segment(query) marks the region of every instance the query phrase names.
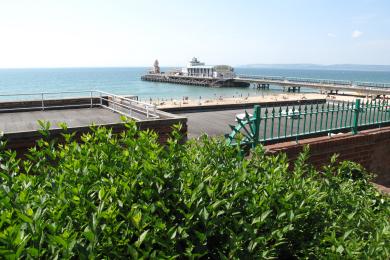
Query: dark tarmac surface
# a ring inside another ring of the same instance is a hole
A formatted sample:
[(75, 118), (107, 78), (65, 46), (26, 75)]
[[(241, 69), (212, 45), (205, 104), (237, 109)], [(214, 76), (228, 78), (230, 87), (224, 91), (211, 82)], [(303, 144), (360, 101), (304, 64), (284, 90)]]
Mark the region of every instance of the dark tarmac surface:
[(194, 138), (198, 137), (204, 133), (208, 134), (210, 136), (217, 136), (232, 132), (231, 131), (228, 124), (236, 125), (235, 118), (235, 114), (245, 113), (246, 110), (250, 113), (252, 112), (252, 109), (235, 109), (236, 110), (227, 110), (217, 111), (201, 112), (178, 114), (188, 118), (188, 138)]
[(52, 128), (59, 128), (58, 123), (66, 123), (68, 127), (77, 127), (88, 126), (92, 124), (100, 125), (108, 124), (121, 123), (120, 114), (114, 112), (108, 109), (100, 108), (80, 108), (78, 109), (48, 110), (44, 111), (15, 112), (11, 113), (0, 113), (0, 132), (8, 133), (25, 132), (39, 130), (38, 120), (50, 121)]

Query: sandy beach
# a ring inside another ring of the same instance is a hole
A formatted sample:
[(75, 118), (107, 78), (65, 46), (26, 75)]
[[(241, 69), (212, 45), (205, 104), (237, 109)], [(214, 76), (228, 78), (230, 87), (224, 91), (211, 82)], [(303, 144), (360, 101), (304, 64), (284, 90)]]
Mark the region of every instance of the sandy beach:
[(294, 101), (305, 100), (322, 99), (326, 99), (330, 101), (343, 101), (352, 102), (359, 98), (363, 101), (371, 100), (370, 98), (366, 98), (350, 95), (331, 95), (312, 93), (282, 93), (278, 94), (259, 96), (233, 97), (204, 98), (194, 99), (184, 98), (179, 100), (177, 99), (155, 99), (148, 102), (154, 104), (160, 109), (167, 108), (182, 107), (205, 106), (226, 105), (233, 104), (258, 103), (263, 103), (279, 101)]

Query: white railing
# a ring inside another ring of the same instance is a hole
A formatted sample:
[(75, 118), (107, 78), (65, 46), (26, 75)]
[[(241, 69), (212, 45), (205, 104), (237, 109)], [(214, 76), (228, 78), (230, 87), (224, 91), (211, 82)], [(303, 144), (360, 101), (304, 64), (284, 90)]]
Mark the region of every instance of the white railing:
[(335, 85), (352, 86), (357, 86), (365, 88), (390, 88), (390, 83), (363, 82), (356, 81), (340, 80), (325, 79), (305, 78), (291, 77), (273, 76), (251, 75), (246, 75), (240, 74), (235, 78), (239, 79), (246, 80), (256, 79), (255, 80), (273, 81), (277, 82), (279, 81), (296, 83), (313, 84)]
[(357, 86), (368, 87), (385, 88), (390, 88), (390, 83), (381, 83), (365, 82), (356, 82), (356, 84)]
[[(129, 96), (125, 97), (98, 90), (92, 90), (90, 91), (74, 91), (52, 92), (28, 93), (6, 94), (0, 94), (0, 112), (12, 112), (23, 111), (57, 109), (95, 107), (102, 107), (113, 111), (137, 120), (159, 118), (156, 107), (155, 105), (145, 103), (137, 100), (135, 96)], [(71, 102), (72, 99), (76, 101)], [(69, 102), (65, 103), (67, 99)]]
[[(156, 107), (155, 105), (150, 104), (129, 98), (101, 91), (99, 91), (100, 97), (99, 96), (100, 103), (99, 105), (106, 108), (118, 113), (134, 118), (139, 119), (139, 115), (143, 115), (147, 118), (159, 118)], [(104, 105), (106, 101), (107, 105)]]

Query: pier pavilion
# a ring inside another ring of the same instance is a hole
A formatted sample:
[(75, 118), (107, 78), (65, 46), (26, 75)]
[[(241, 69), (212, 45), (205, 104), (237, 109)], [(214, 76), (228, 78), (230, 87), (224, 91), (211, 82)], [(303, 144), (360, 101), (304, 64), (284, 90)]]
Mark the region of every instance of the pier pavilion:
[(218, 65), (214, 66), (210, 65), (205, 65), (205, 63), (204, 62), (200, 62), (195, 56), (188, 64), (186, 68), (182, 68), (182, 75), (184, 76), (197, 77), (207, 77), (212, 78), (227, 79), (231, 79), (235, 77), (235, 75), (233, 67), (226, 65)]

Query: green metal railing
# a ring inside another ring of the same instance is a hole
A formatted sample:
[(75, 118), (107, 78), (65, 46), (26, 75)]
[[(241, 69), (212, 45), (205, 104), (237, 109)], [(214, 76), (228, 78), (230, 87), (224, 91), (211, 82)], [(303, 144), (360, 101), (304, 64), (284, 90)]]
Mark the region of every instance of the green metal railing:
[(388, 100), (379, 100), (363, 102), (359, 98), (354, 102), (339, 102), (316, 104), (297, 105), (281, 107), (261, 107), (257, 105), (254, 108), (253, 115), (247, 113), (242, 117), (235, 118), (238, 123), (236, 126), (231, 126), (232, 132), (226, 137), (229, 144), (239, 144), (253, 147), (260, 143), (277, 142), (287, 140), (298, 140), (312, 136), (331, 135), (339, 133), (351, 132), (357, 134), (359, 129), (377, 127), (390, 123), (390, 104)]

